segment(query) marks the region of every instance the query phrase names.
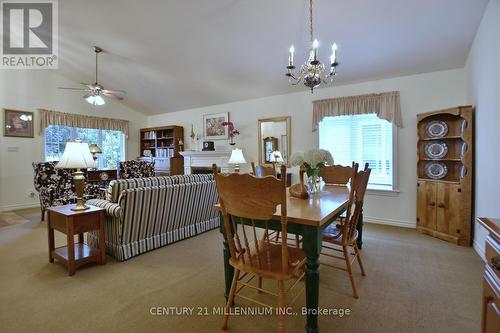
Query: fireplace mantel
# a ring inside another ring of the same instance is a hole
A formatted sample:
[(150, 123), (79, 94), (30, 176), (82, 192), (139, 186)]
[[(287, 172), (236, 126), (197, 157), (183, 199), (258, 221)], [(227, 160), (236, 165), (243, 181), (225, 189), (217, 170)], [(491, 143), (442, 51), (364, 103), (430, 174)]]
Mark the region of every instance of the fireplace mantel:
[(214, 163), (221, 168), (221, 172), (234, 172), (234, 167), (227, 163), (231, 155), (231, 151), (185, 151), (180, 153), (184, 158), (184, 174), (192, 174), (192, 167), (207, 167), (211, 168)]

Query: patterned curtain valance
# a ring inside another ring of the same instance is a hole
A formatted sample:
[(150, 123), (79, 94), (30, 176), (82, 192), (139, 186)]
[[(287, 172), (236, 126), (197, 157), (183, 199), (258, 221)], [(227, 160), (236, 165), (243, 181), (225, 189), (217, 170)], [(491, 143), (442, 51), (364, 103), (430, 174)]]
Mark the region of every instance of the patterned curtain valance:
[(40, 134), (42, 134), (43, 130), (50, 125), (60, 125), (74, 127), (111, 130), (122, 131), (128, 139), (129, 132), (129, 121), (119, 119), (105, 118), (74, 114), (39, 109), (40, 115)]
[(380, 118), (393, 123), (398, 127), (402, 127), (402, 121), (400, 103), (400, 94), (398, 90), (393, 92), (389, 92), (377, 94), (369, 94), (356, 96), (342, 97), (313, 101), (313, 129), (317, 130), (319, 122), (325, 117), (330, 117), (346, 115), (354, 115), (375, 113)]

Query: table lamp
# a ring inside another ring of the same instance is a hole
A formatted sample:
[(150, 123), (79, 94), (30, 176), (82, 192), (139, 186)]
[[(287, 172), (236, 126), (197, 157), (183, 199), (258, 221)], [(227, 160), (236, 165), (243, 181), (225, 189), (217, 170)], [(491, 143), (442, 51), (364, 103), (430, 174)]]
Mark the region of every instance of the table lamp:
[[(96, 144), (89, 144), (89, 149), (91, 154), (92, 154), (94, 161), (96, 161), (98, 157), (97, 158), (97, 154), (101, 154), (102, 153), (102, 149)], [(97, 165), (97, 162), (96, 163)]]
[(271, 161), (273, 165), (273, 169), (276, 170), (276, 163), (283, 163), (284, 161), (283, 159), (280, 151), (276, 150), (271, 153), (270, 160)]
[(95, 167), (95, 161), (90, 151), (88, 143), (84, 143), (79, 141), (74, 142), (67, 142), (63, 155), (57, 164), (55, 168), (72, 169), (77, 169), (73, 176), (73, 181), (75, 186), (77, 198), (77, 202), (75, 207), (70, 209), (74, 211), (80, 211), (88, 209), (90, 207), (85, 206), (83, 197), (85, 184), (85, 178), (84, 173), (79, 169), (86, 168), (91, 168)]
[(228, 164), (234, 164), (235, 166), (235, 172), (238, 173), (239, 173), (240, 170), (239, 165), (242, 164), (247, 163), (244, 157), (241, 149), (234, 149), (231, 154)]

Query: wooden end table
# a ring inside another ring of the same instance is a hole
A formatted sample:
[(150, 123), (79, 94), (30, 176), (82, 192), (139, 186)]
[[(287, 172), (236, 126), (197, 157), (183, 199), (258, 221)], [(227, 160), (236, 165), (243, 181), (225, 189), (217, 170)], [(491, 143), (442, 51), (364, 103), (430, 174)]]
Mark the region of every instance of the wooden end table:
[[(70, 209), (76, 206), (71, 204), (69, 205), (51, 207), (47, 209), (48, 213), (48, 220), (47, 224), (48, 230), (49, 262), (53, 263), (55, 258), (64, 263), (67, 267), (69, 276), (74, 275), (76, 269), (81, 266), (88, 263), (96, 262), (102, 265), (106, 263), (105, 246), (104, 217), (105, 209), (92, 206), (88, 209), (83, 211), (74, 211)], [(93, 248), (84, 243), (83, 233), (95, 230), (99, 230), (99, 249)], [(67, 246), (55, 248), (54, 239), (54, 229), (67, 235)], [(78, 234), (78, 243), (75, 244), (73, 236)]]

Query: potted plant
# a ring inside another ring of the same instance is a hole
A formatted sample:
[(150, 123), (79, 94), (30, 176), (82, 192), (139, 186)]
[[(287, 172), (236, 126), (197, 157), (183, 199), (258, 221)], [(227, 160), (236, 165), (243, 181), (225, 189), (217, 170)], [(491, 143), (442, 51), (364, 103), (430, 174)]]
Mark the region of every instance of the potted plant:
[(319, 191), (320, 185), (320, 173), (321, 169), (328, 165), (333, 165), (334, 162), (331, 154), (328, 150), (320, 149), (312, 149), (304, 152), (298, 152), (294, 153), (291, 157), (291, 164), (294, 166), (302, 166), (306, 169), (306, 173), (308, 177), (308, 187), (310, 192), (315, 193)]
[(232, 122), (228, 121), (229, 122), (224, 122), (223, 121), (222, 126), (227, 126), (230, 139), (230, 145), (235, 145), (234, 139), (235, 137), (236, 136), (240, 134), (239, 130), (237, 130)]

